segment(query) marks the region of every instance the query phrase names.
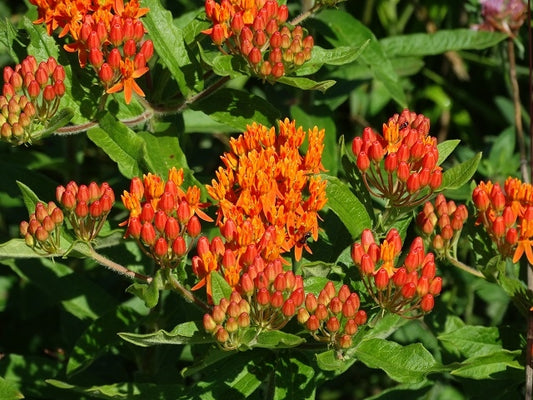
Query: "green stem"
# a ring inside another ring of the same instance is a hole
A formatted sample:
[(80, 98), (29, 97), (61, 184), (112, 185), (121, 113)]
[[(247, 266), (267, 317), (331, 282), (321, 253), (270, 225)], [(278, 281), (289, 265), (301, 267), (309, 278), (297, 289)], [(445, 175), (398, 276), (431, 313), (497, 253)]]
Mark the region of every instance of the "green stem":
[(294, 26), (299, 24), (316, 12), (323, 6), (320, 2), (317, 2), (314, 6), (307, 10), (302, 13), (289, 22), (289, 24)]
[(196, 297), (179, 282), (170, 271), (167, 275), (168, 280), (174, 289), (179, 293), (188, 301), (195, 304), (205, 312), (210, 312), (211, 308), (204, 302)]
[(446, 258), (451, 264), (460, 269), (470, 274), (480, 278), (486, 279), (484, 275), (479, 271), (465, 264), (453, 257), (449, 255)]
[(89, 244), (87, 244), (90, 253), (90, 257), (100, 264), (112, 270), (117, 273), (128, 277), (132, 279), (137, 279), (149, 283), (152, 281), (152, 277), (146, 276), (133, 271), (111, 260), (96, 252), (93, 247)]

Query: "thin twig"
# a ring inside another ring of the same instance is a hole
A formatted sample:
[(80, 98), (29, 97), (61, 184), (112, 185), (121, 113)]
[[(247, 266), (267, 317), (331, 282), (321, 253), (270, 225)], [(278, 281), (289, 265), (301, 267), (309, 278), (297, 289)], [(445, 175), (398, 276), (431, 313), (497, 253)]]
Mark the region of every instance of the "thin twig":
[(315, 5), (308, 10), (302, 13), (289, 22), (290, 25), (298, 25), (313, 14), (317, 12), (322, 6), (323, 5), (319, 2), (318, 1)]
[(174, 289), (176, 289), (186, 300), (195, 304), (200, 307), (203, 311), (210, 312), (211, 308), (204, 302), (195, 296), (180, 283), (171, 272), (167, 276), (169, 281)]
[(480, 278), (486, 279), (484, 275), (479, 271), (465, 264), (453, 257), (450, 256), (446, 258), (451, 264), (460, 269), (470, 274)]

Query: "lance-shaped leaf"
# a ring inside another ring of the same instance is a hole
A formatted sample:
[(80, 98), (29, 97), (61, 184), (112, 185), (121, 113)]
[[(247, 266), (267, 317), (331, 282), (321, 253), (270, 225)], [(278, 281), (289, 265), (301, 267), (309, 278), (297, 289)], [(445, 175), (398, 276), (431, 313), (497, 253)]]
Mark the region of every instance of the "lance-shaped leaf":
[(160, 330), (156, 332), (147, 334), (138, 334), (125, 332), (117, 333), (121, 338), (140, 347), (146, 347), (164, 344), (179, 345), (188, 344), (207, 343), (214, 342), (214, 338), (205, 331), (201, 322), (190, 321), (178, 325), (171, 331)]
[(457, 189), (461, 187), (469, 181), (472, 177), (476, 171), (481, 158), (482, 153), (478, 153), (470, 159), (447, 170), (443, 173), (442, 184), (438, 191), (441, 191), (447, 189)]
[(437, 163), (437, 165), (438, 165), (442, 164), (460, 143), (460, 140), (456, 139), (454, 140), (447, 140), (437, 145), (439, 156)]

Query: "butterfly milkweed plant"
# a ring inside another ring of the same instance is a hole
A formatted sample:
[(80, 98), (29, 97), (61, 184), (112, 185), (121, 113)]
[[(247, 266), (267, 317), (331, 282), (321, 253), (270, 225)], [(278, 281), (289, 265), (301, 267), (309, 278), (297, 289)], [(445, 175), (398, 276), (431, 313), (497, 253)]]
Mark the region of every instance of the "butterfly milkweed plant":
[(0, 398), (5, 399), (85, 400), (93, 398), (135, 400), (238, 399), (533, 399), (533, 187), (531, 183), (531, 59), (530, 6), (526, 0), (470, 0), (466, 2), (318, 0), (27, 0), (0, 4)]

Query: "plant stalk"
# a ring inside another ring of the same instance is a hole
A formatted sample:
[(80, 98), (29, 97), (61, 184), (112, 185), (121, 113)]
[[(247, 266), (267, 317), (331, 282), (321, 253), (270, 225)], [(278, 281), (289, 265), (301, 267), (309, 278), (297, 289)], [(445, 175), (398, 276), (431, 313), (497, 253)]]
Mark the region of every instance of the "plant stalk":
[(140, 274), (129, 269), (111, 260), (96, 252), (92, 246), (88, 244), (90, 255), (95, 261), (121, 275), (127, 276), (132, 279), (137, 279), (149, 283), (152, 281), (152, 277), (150, 277)]

